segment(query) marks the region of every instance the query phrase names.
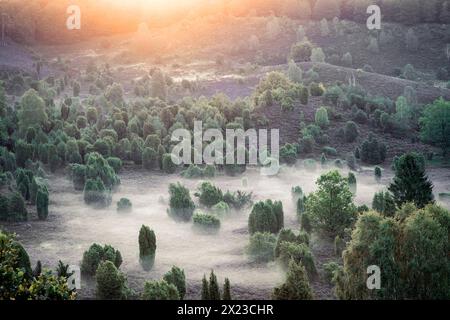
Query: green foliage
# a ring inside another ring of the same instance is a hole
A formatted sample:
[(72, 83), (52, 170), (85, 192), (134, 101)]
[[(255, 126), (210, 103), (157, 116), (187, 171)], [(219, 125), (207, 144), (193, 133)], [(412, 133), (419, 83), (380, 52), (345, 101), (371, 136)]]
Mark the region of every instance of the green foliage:
[(309, 280), (305, 269), (301, 263), (297, 263), (290, 260), (287, 274), (285, 283), (278, 287), (274, 288), (272, 295), (272, 299), (277, 300), (309, 300), (313, 299), (313, 293), (309, 283)]
[(77, 164), (73, 164), (70, 166), (71, 170), (72, 179), (74, 186), (75, 190), (83, 190), (86, 182), (86, 166), (84, 165)]
[(360, 156), (362, 162), (370, 164), (375, 165), (383, 163), (386, 157), (386, 146), (384, 143), (380, 142), (374, 137), (371, 135), (369, 135), (369, 138), (362, 143), (360, 150)]
[(288, 73), (289, 80), (295, 83), (301, 83), (302, 81), (302, 69), (292, 60), (290, 60), (288, 66), (288, 70), (287, 75)]
[(198, 191), (195, 195), (199, 198), (200, 205), (201, 204), (207, 207), (211, 207), (220, 202), (223, 200), (223, 194), (221, 190), (217, 187), (213, 185), (209, 182), (203, 182), (198, 189)]
[(209, 300), (221, 300), (221, 296), (219, 287), (216, 275), (215, 275), (213, 269), (210, 274), (209, 281)]
[(302, 263), (305, 267), (308, 273), (308, 275), (312, 276), (316, 275), (317, 271), (315, 265), (314, 258), (307, 244), (303, 243), (289, 242), (281, 242), (279, 249), (279, 256), (278, 258), (282, 265), (287, 268), (290, 261), (293, 260), (297, 263)]
[(144, 285), (144, 290), (142, 294), (142, 300), (180, 300), (180, 296), (178, 291), (175, 285), (167, 282), (165, 279), (160, 281), (146, 281)]
[(328, 283), (332, 283), (335, 276), (340, 269), (341, 267), (339, 264), (334, 261), (330, 261), (332, 262), (324, 263), (323, 267), (324, 269), (325, 278)]
[(39, 126), (47, 121), (48, 117), (45, 111), (45, 102), (38, 94), (34, 89), (29, 89), (22, 97), (20, 103), (20, 108), (18, 112), (19, 127), (24, 131), (30, 127)]
[(145, 169), (150, 170), (158, 168), (158, 154), (154, 149), (149, 147), (145, 147), (142, 153), (142, 164)]
[(98, 299), (105, 300), (118, 300), (127, 299), (128, 294), (129, 290), (127, 286), (127, 282), (126, 278), (116, 267), (111, 261), (101, 261), (95, 274), (96, 282), (96, 294)]
[(75, 300), (76, 294), (70, 290), (67, 285), (67, 280), (65, 277), (55, 276), (47, 271), (42, 272), (33, 276), (28, 255), (21, 245), (15, 240), (13, 236), (0, 232), (0, 284), (0, 300)]
[(314, 82), (312, 82), (309, 89), (311, 96), (317, 96), (315, 97), (321, 96), (324, 94), (325, 90), (324, 86), (320, 83), (319, 84)]
[(18, 222), (27, 221), (28, 219), (28, 213), (26, 208), (24, 199), (21, 194), (17, 193), (19, 192), (15, 192), (10, 196), (9, 200), (8, 211), (8, 216), (7, 220), (11, 222)]
[(228, 191), (224, 194), (223, 199), (223, 201), (236, 210), (240, 210), (252, 204), (252, 200), (253, 194), (251, 193), (247, 193), (239, 190), (235, 192), (232, 192)]
[(119, 268), (122, 262), (122, 258), (120, 252), (109, 245), (101, 246), (95, 243), (88, 248), (88, 250), (84, 252), (81, 264), (81, 271), (89, 275), (94, 275), (100, 263), (104, 261), (109, 261), (113, 263), (117, 269)]
[(103, 158), (103, 156), (95, 152), (91, 152), (86, 157), (86, 177), (89, 179), (100, 179), (106, 188), (110, 190), (120, 184), (120, 180), (116, 174), (115, 170), (109, 165), (108, 161)]
[(42, 188), (40, 188), (37, 192), (36, 200), (37, 212), (38, 216), (40, 220), (44, 220), (47, 218), (48, 214), (49, 195), (47, 190)]
[(288, 143), (281, 147), (279, 153), (280, 157), (280, 161), (281, 163), (285, 163), (289, 165), (294, 165), (297, 159), (297, 149), (295, 145), (291, 144)]
[(84, 199), (85, 203), (89, 205), (93, 205), (97, 207), (104, 207), (109, 205), (111, 201), (111, 197), (109, 191), (105, 187), (101, 179), (97, 178), (98, 179), (88, 179), (85, 184), (84, 191)]
[(309, 236), (306, 232), (302, 231), (300, 231), (298, 235), (294, 235), (296, 234), (290, 229), (282, 229), (279, 233), (277, 238), (276, 245), (274, 253), (275, 254), (275, 258), (279, 258), (280, 257), (281, 249), (281, 244), (285, 242), (297, 244), (304, 244), (309, 245)]
[(341, 255), (343, 251), (346, 247), (346, 243), (344, 239), (343, 239), (338, 235), (337, 235), (334, 240), (334, 252), (336, 256), (341, 256)]
[(317, 181), (318, 190), (312, 193), (307, 197), (306, 206), (306, 211), (310, 217), (313, 228), (323, 231), (332, 235), (343, 234), (344, 230), (352, 225), (356, 218), (356, 208), (353, 202), (353, 195), (349, 189), (348, 181), (340, 175), (338, 171), (332, 171), (322, 175)]
[(328, 113), (326, 108), (324, 107), (320, 107), (320, 108), (316, 110), (315, 117), (315, 123), (322, 128), (324, 128), (328, 126), (330, 122), (328, 117)]
[(172, 174), (176, 172), (177, 165), (172, 161), (171, 154), (167, 153), (162, 156), (162, 168), (164, 172), (168, 174)]
[(190, 220), (193, 214), (195, 207), (194, 203), (191, 198), (188, 189), (179, 183), (175, 184), (169, 184), (170, 204), (170, 208), (168, 211), (169, 215), (177, 220), (184, 221), (186, 222)]
[(358, 136), (359, 134), (358, 127), (356, 123), (352, 121), (348, 121), (345, 126), (344, 129), (345, 140), (348, 142), (354, 142)]
[(246, 249), (247, 254), (250, 256), (251, 260), (258, 262), (268, 262), (274, 260), (275, 256), (274, 257), (274, 252), (277, 240), (276, 236), (271, 233), (266, 233), (257, 232), (250, 236), (249, 244)]
[(121, 169), (123, 164), (121, 159), (114, 157), (108, 157), (106, 160), (110, 167), (113, 168), (114, 172), (117, 174), (119, 173)]
[(117, 203), (117, 211), (120, 212), (131, 212), (132, 210), (132, 204), (130, 200), (126, 198), (121, 198)]
[(184, 270), (179, 268), (175, 266), (172, 266), (171, 270), (166, 273), (163, 277), (163, 281), (164, 280), (169, 284), (173, 284), (177, 289), (179, 295), (179, 299), (183, 300), (186, 293), (186, 280)]
[(388, 217), (392, 217), (395, 215), (397, 208), (396, 209), (396, 204), (392, 196), (389, 192), (385, 191), (381, 191), (376, 193), (375, 194), (372, 203), (372, 209), (382, 214), (383, 216)]
[(413, 202), (420, 208), (424, 207), (427, 204), (434, 201), (433, 190), (433, 184), (429, 181), (425, 171), (424, 163), (424, 159), (422, 156), (415, 153), (409, 153), (402, 156), (395, 161), (394, 166), (395, 176), (388, 189), (392, 194), (396, 203), (399, 207), (404, 203), (409, 202)]
[(442, 99), (437, 100), (432, 104), (426, 106), (423, 112), (423, 116), (420, 120), (421, 132), (421, 137), (423, 141), (438, 146), (442, 149), (444, 157), (445, 157), (450, 146), (450, 102), (446, 101)]
[(313, 47), (312, 45), (309, 41), (305, 40), (297, 43), (292, 46), (290, 52), (290, 58), (295, 62), (305, 62), (310, 61), (311, 56)]
[(210, 300), (209, 297), (210, 297), (209, 290), (209, 284), (208, 279), (207, 281), (205, 274), (202, 279), (202, 285), (201, 296), (201, 300)]
[[(407, 217), (401, 220), (383, 217), (375, 212), (364, 213), (360, 216), (357, 222), (347, 249), (343, 255), (344, 264), (343, 269), (336, 277), (336, 292), (339, 298), (348, 299), (448, 299), (450, 294), (449, 260), (441, 258), (447, 256), (449, 244), (448, 231), (450, 223), (450, 212), (436, 205), (429, 205), (422, 209), (411, 208)], [(366, 277), (366, 268), (370, 265), (378, 265), (382, 271), (381, 290), (368, 290), (365, 285)]]
[(219, 229), (221, 224), (219, 219), (213, 215), (209, 214), (197, 213), (193, 215), (193, 225), (194, 229), (200, 232), (210, 233), (214, 233), (218, 232)]
[(211, 211), (216, 215), (220, 217), (224, 217), (227, 216), (230, 210), (230, 209), (229, 205), (225, 202), (224, 201), (220, 201), (211, 208)]
[(261, 201), (255, 204), (249, 216), (248, 225), (250, 234), (254, 234), (256, 232), (263, 232), (278, 233), (279, 230), (283, 228), (284, 224), (284, 218), (283, 209), (281, 201), (272, 202), (272, 200), (266, 200), (265, 202)]
[(149, 226), (142, 225), (141, 229), (140, 229), (138, 241), (139, 243), (139, 248), (140, 258), (142, 259), (150, 256), (154, 256), (156, 251), (156, 236), (153, 230), (150, 230)]
[(355, 174), (352, 172), (350, 172), (349, 171), (347, 181), (348, 179), (348, 184), (349, 188), (352, 193), (352, 194), (356, 194), (357, 186), (357, 182)]

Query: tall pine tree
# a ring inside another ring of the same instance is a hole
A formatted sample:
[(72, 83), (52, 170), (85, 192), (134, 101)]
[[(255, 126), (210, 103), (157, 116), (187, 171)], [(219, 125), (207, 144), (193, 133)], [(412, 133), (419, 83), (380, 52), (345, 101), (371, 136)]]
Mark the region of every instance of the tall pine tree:
[(231, 300), (231, 291), (230, 282), (228, 278), (225, 278), (225, 280), (223, 290), (223, 300)]
[(395, 160), (394, 163), (395, 176), (391, 184), (388, 189), (391, 192), (398, 207), (407, 202), (411, 202), (415, 203), (417, 207), (421, 208), (434, 201), (433, 190), (433, 184), (429, 181), (425, 171), (425, 162), (423, 157), (414, 153), (408, 153)]

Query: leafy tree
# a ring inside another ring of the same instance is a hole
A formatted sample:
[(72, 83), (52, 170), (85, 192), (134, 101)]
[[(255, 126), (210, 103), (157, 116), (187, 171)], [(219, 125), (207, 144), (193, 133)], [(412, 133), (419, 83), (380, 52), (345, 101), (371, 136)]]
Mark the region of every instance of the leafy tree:
[(309, 41), (305, 40), (306, 41), (299, 42), (295, 44), (291, 47), (290, 54), (290, 58), (295, 62), (305, 62), (310, 61), (311, 56), (313, 47)]
[[(436, 205), (429, 205), (422, 209), (409, 206), (407, 216), (403, 219), (386, 218), (375, 212), (366, 212), (359, 217), (347, 248), (343, 254), (344, 268), (338, 272), (336, 278), (336, 292), (339, 298), (346, 299), (448, 299), (450, 294), (449, 259), (441, 259), (447, 254), (449, 242), (448, 231), (450, 220), (450, 212)], [(368, 290), (365, 284), (366, 278), (366, 270), (368, 265), (378, 265), (384, 274), (380, 290)]]
[(360, 150), (361, 161), (365, 163), (376, 165), (381, 163), (385, 161), (386, 155), (386, 145), (378, 141), (373, 135), (369, 135), (369, 138), (362, 143)]
[(345, 126), (344, 129), (345, 140), (348, 142), (354, 142), (358, 136), (359, 135), (358, 128), (357, 124), (356, 123), (352, 121), (348, 121)]
[(332, 234), (330, 235), (343, 234), (345, 228), (349, 227), (354, 223), (356, 216), (356, 208), (353, 202), (353, 195), (349, 189), (348, 181), (340, 175), (338, 171), (331, 171), (321, 176), (317, 181), (318, 190), (312, 193), (307, 197), (306, 206), (306, 212), (310, 215), (312, 224), (314, 228)]
[(437, 100), (432, 104), (425, 107), (422, 118), (420, 118), (421, 132), (421, 137), (423, 141), (439, 146), (442, 149), (444, 157), (447, 155), (447, 151), (450, 147), (450, 101), (446, 101), (442, 99)]
[(47, 121), (48, 117), (45, 111), (45, 102), (38, 94), (35, 90), (31, 89), (24, 93), (21, 99), (20, 106), (21, 107), (18, 112), (19, 127), (23, 130), (29, 129), (27, 127), (39, 126)]
[(180, 300), (180, 296), (177, 289), (175, 285), (168, 282), (164, 280), (160, 281), (146, 281), (144, 285), (144, 291), (142, 294), (142, 300)]
[(116, 268), (119, 268), (122, 262), (122, 258), (120, 252), (109, 245), (101, 246), (95, 243), (93, 243), (88, 250), (84, 252), (81, 265), (81, 271), (89, 275), (94, 275), (100, 263), (104, 261), (110, 261), (114, 264)]
[(282, 203), (279, 201), (272, 202), (272, 200), (266, 200), (265, 202), (263, 201), (256, 203), (253, 207), (252, 211), (249, 216), (248, 225), (250, 234), (254, 234), (256, 232), (264, 232), (277, 233), (282, 228), (284, 224), (283, 211)]
[(142, 164), (144, 168), (148, 170), (155, 169), (158, 167), (158, 155), (156, 151), (152, 148), (148, 147), (145, 147), (142, 153)]
[(96, 282), (96, 293), (98, 298), (102, 300), (117, 300), (126, 299), (128, 295), (129, 290), (127, 286), (127, 281), (125, 277), (116, 267), (111, 261), (101, 261), (95, 274)]
[(14, 192), (10, 197), (9, 199), (8, 216), (7, 220), (13, 222), (18, 222), (27, 221), (28, 219), (28, 213), (26, 208), (24, 199), (21, 194), (17, 193), (19, 192)]
[(217, 233), (220, 228), (220, 224), (221, 226), (220, 220), (216, 217), (210, 214), (196, 213), (193, 217), (193, 225), (194, 229), (201, 232), (212, 233)]
[(193, 214), (195, 207), (194, 203), (191, 198), (188, 189), (179, 183), (175, 184), (170, 184), (169, 186), (170, 202), (169, 200), (170, 207), (168, 211), (169, 215), (178, 220), (184, 221), (186, 222), (190, 220)]
[(388, 189), (392, 194), (396, 203), (399, 207), (406, 202), (413, 202), (420, 208), (433, 201), (434, 198), (433, 193), (433, 185), (428, 179), (425, 170), (423, 157), (414, 153), (409, 153), (402, 156), (395, 161), (394, 166), (395, 176)]
[(280, 286), (275, 288), (271, 297), (276, 300), (309, 300), (313, 299), (313, 293), (309, 283), (309, 280), (305, 269), (301, 263), (295, 263), (294, 261), (290, 261), (285, 283)]
[(257, 232), (250, 236), (249, 244), (246, 250), (251, 259), (257, 262), (268, 262), (274, 260), (274, 252), (276, 244), (277, 238), (271, 233), (266, 233)]
[(395, 215), (396, 211), (396, 204), (392, 196), (389, 192), (385, 191), (381, 191), (376, 193), (375, 194), (372, 203), (372, 209), (375, 210), (380, 213), (384, 216), (388, 217), (392, 217)]
[(329, 125), (330, 121), (329, 121), (327, 109), (324, 107), (320, 107), (320, 108), (316, 110), (315, 117), (315, 123), (322, 128), (326, 127)]
[(213, 185), (209, 182), (203, 182), (198, 189), (198, 192), (195, 194), (199, 199), (200, 204), (204, 205), (207, 207), (211, 207), (223, 200), (223, 194), (221, 190), (217, 187)]
[(48, 214), (48, 210), (49, 196), (48, 191), (42, 188), (39, 188), (36, 198), (37, 213), (40, 220), (44, 220), (47, 218)]
[(167, 283), (172, 284), (176, 287), (179, 294), (179, 299), (183, 299), (186, 293), (186, 282), (184, 270), (181, 269), (175, 266), (172, 266), (171, 270), (166, 273), (163, 278)]

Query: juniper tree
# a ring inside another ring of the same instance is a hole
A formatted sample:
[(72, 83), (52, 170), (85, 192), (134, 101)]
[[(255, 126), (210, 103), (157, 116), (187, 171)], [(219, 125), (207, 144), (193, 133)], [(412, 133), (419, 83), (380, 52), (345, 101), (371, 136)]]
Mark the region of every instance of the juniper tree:
[(399, 207), (406, 202), (413, 202), (420, 208), (422, 208), (429, 203), (434, 202), (433, 189), (433, 185), (426, 175), (423, 157), (413, 153), (409, 153), (398, 158), (394, 165), (395, 176), (388, 189), (392, 194), (396, 203)]
[(228, 278), (225, 278), (223, 289), (223, 300), (231, 300), (231, 291), (230, 282)]
[(272, 294), (272, 298), (276, 300), (308, 300), (313, 299), (313, 293), (309, 283), (308, 277), (305, 269), (301, 263), (295, 263), (294, 261), (290, 261), (285, 283), (280, 286), (275, 288)]

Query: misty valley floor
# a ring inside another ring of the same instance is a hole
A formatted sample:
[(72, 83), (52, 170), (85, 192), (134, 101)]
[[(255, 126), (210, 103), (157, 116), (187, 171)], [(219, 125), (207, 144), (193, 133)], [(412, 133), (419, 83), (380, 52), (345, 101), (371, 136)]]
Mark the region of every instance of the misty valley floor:
[[(229, 218), (223, 219), (219, 235), (199, 235), (192, 230), (192, 223), (177, 223), (167, 216), (169, 183), (180, 181), (190, 189), (192, 197), (201, 180), (184, 179), (179, 176), (147, 171), (133, 167), (125, 167), (120, 174), (121, 185), (113, 195), (112, 205), (106, 209), (97, 210), (85, 205), (82, 192), (75, 192), (69, 177), (62, 172), (49, 176), (50, 194), (50, 213), (47, 221), (39, 221), (35, 216), (26, 224), (5, 224), (6, 229), (17, 233), (18, 237), (30, 255), (33, 265), (39, 257), (45, 268), (54, 268), (60, 260), (68, 264), (79, 265), (84, 251), (93, 243), (109, 244), (121, 251), (123, 258), (122, 271), (127, 275), (129, 286), (137, 292), (141, 292), (145, 280), (159, 279), (174, 265), (184, 268), (188, 284), (187, 299), (199, 299), (201, 278), (213, 268), (221, 284), (226, 276), (231, 280), (233, 297), (244, 299), (269, 299), (273, 288), (283, 281), (283, 272), (276, 263), (258, 264), (251, 262), (245, 254), (245, 248), (248, 243), (247, 219), (250, 209), (234, 213)], [(285, 214), (285, 227), (295, 229), (299, 228), (290, 191), (292, 186), (300, 185), (307, 194), (315, 189), (315, 181), (324, 170), (310, 172), (297, 168), (285, 168), (277, 177), (263, 177), (256, 170), (250, 169), (241, 177), (218, 176), (211, 181), (223, 190), (243, 190), (254, 193), (254, 201), (267, 199), (282, 200)], [(138, 251), (138, 232), (143, 223), (155, 231), (157, 239), (156, 261), (152, 271), (145, 272), (139, 264)], [(370, 167), (357, 174), (358, 186), (355, 202), (370, 205), (374, 192), (382, 189), (389, 181), (391, 173), (385, 172), (381, 185), (375, 182)], [(323, 263), (338, 259), (334, 256), (332, 243), (313, 236), (312, 247), (319, 273)], [(449, 170), (430, 169), (429, 174), (435, 185), (435, 192), (448, 192)], [(334, 299), (334, 294), (331, 286), (319, 277), (310, 280), (317, 299)], [(82, 288), (79, 292), (79, 299), (95, 298), (95, 281), (82, 276)], [(133, 213), (116, 213), (116, 202), (124, 196), (133, 202)]]

